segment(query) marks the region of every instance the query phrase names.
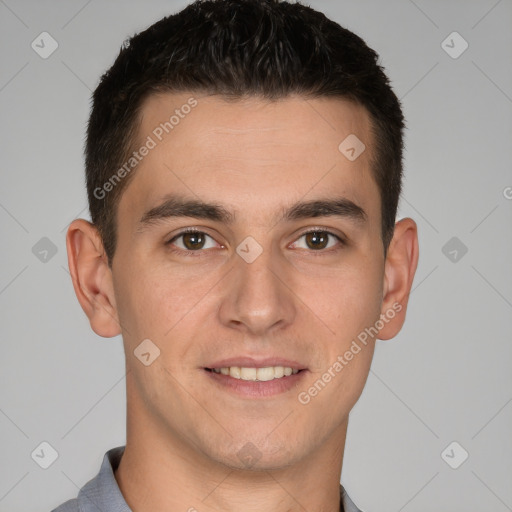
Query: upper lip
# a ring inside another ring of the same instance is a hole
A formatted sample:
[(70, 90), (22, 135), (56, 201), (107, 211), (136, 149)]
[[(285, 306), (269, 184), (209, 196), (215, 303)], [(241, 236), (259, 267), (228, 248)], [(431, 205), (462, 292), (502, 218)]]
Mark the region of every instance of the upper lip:
[(243, 356), (219, 360), (205, 367), (210, 369), (217, 368), (236, 367), (259, 368), (277, 366), (289, 367), (293, 369), (301, 370), (306, 368), (305, 366), (295, 361), (278, 357), (274, 357), (256, 358)]

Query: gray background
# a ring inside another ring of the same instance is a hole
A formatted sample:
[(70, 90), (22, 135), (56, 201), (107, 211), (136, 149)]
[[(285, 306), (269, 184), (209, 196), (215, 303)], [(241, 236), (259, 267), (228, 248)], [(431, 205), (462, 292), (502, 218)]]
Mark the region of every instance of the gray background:
[[(352, 498), (366, 512), (475, 511), (500, 512), (512, 509), (512, 375), (511, 368), (512, 258), (512, 1), (429, 1), (424, 0), (362, 1), (311, 0), (310, 4), (363, 37), (378, 53), (403, 104), (407, 120), (404, 191), (399, 216), (412, 216), (419, 226), (420, 258), (405, 327), (394, 340), (378, 342), (369, 382), (351, 415), (342, 480)], [(125, 382), (122, 338), (104, 339), (94, 335), (75, 297), (68, 271), (65, 244), (66, 227), (75, 216), (87, 217), (82, 150), (91, 91), (117, 54), (123, 39), (187, 4), (183, 1), (28, 1), (0, 0), (0, 100), (1, 124), (0, 223), (2, 238), (0, 274), (1, 345), (0, 432), (1, 451), (0, 512), (44, 511), (77, 494), (78, 488), (97, 473), (105, 450), (125, 443)], [(58, 459), (47, 469), (42, 469), (30, 455), (45, 440), (58, 451)], [(52, 55), (44, 60), (30, 46), (46, 30), (60, 45)], [(445, 51), (460, 52), (463, 41), (454, 37), (441, 44), (455, 30), (470, 46), (456, 59)], [(446, 463), (460, 463), (464, 449), (470, 457), (455, 470)], [(458, 445), (443, 458), (440, 453), (455, 440)], [(51, 250), (45, 237), (52, 241), (57, 252), (53, 256)]]

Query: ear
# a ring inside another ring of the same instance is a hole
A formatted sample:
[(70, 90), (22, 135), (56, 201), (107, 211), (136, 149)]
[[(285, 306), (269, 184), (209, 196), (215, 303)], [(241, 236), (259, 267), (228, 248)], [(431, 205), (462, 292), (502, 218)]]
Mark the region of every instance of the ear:
[(381, 311), (381, 318), (384, 324), (383, 328), (379, 330), (378, 339), (387, 340), (396, 336), (404, 324), (408, 300), (417, 266), (419, 254), (419, 249), (417, 233), (417, 226), (414, 220), (410, 218), (404, 218), (395, 224), (394, 235), (389, 246), (385, 264), (383, 301)]
[(72, 222), (67, 230), (66, 244), (68, 256), (68, 263), (75, 293), (82, 308), (89, 319), (91, 327), (96, 334), (103, 337), (112, 337), (121, 333), (114, 293), (112, 274), (98, 230), (94, 225), (83, 219), (77, 219)]

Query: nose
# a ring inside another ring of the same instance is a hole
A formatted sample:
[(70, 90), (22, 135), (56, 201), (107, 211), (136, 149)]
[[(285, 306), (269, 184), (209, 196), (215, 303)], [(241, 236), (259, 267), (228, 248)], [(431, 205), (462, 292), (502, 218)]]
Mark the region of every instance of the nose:
[(240, 330), (255, 336), (261, 336), (275, 330), (283, 328), (293, 323), (297, 312), (296, 297), (293, 292), (292, 272), (287, 272), (285, 262), (272, 252), (271, 248), (265, 247), (260, 255), (254, 261), (249, 262), (237, 254), (234, 255), (234, 268), (229, 272), (218, 312), (223, 325)]

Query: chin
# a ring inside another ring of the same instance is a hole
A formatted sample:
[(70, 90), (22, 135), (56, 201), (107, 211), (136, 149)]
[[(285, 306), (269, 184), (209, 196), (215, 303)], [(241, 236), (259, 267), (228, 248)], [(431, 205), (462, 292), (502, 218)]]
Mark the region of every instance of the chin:
[(290, 446), (284, 446), (282, 442), (270, 444), (267, 439), (264, 444), (255, 442), (238, 440), (232, 442), (221, 451), (210, 455), (217, 461), (233, 470), (260, 471), (267, 471), (283, 469), (290, 466), (300, 458), (300, 454)]

